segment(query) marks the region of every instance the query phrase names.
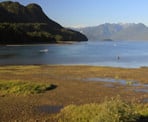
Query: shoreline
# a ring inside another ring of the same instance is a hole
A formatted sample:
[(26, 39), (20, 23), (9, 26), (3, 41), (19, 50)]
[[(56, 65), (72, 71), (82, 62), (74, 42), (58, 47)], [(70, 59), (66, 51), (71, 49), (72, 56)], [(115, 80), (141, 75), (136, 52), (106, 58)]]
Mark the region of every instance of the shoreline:
[[(55, 45), (60, 44), (58, 45), (67, 44), (72, 44), (79, 43), (79, 41), (59, 41), (58, 42), (52, 43), (33, 43), (19, 44), (0, 44), (0, 46), (43, 46), (41, 45), (46, 46), (51, 45)], [(87, 42), (85, 41), (80, 41), (81, 42)]]
[(115, 66), (111, 66), (97, 65), (93, 65), (89, 64), (91, 65), (87, 64), (89, 65), (85, 64), (0, 64), (0, 66), (7, 66), (5, 67), (10, 66), (58, 66), (73, 67), (96, 67), (100, 68), (98, 67), (106, 68), (110, 68), (125, 69), (135, 69), (148, 68), (148, 66), (133, 67), (125, 67)]

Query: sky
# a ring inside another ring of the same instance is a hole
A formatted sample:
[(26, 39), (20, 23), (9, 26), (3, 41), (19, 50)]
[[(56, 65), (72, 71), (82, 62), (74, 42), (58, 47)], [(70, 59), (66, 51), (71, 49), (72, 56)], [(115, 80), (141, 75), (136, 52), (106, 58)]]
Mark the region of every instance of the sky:
[[(95, 26), (100, 24), (109, 23), (143, 23), (147, 25), (148, 25), (148, 0), (13, 0), (11, 1), (16, 1), (22, 3), (20, 4), (26, 5), (30, 3), (35, 3), (39, 4), (42, 8), (43, 10), (49, 18), (57, 22), (63, 26), (68, 27), (76, 27)], [(1, 1), (7, 1), (5, 0), (0, 0)]]

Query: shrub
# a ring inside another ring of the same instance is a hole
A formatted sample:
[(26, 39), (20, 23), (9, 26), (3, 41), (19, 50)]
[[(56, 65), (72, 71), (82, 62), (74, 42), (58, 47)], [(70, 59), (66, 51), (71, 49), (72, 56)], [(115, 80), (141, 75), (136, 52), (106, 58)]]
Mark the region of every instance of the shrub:
[(148, 119), (148, 103), (146, 104), (142, 104), (136, 105), (136, 111), (141, 115), (139, 116), (147, 117)]
[(46, 91), (52, 88), (53, 85), (49, 84), (44, 84), (33, 82), (35, 83), (31, 82), (27, 82), (15, 81), (0, 81), (0, 93), (5, 94), (13, 94), (11, 93), (16, 94), (32, 94), (41, 93)]
[(135, 110), (134, 106), (123, 101), (118, 97), (113, 99), (112, 99), (108, 101), (109, 100), (107, 100), (100, 104), (94, 104), (96, 103), (82, 105), (78, 106), (74, 105), (70, 105), (61, 110), (61, 112), (57, 115), (58, 119), (58, 122), (132, 122), (136, 121), (139, 117), (139, 114), (135, 112)]

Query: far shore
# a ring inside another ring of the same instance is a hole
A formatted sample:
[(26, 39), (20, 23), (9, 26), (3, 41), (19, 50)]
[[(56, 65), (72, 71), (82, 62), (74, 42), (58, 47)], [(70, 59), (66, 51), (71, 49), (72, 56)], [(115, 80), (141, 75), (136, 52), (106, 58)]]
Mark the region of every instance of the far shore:
[[(23, 43), (23, 44), (20, 43), (20, 44), (0, 44), (0, 46), (38, 46), (38, 45), (45, 45), (46, 46), (46, 45), (53, 45), (53, 44), (74, 44), (74, 43), (78, 43), (79, 41), (58, 41), (54, 43)], [(80, 42), (82, 42), (80, 41)]]

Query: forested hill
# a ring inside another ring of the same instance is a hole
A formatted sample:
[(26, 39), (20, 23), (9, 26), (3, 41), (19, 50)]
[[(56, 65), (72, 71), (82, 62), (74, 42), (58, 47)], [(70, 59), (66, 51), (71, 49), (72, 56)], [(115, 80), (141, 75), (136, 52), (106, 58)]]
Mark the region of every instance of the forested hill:
[(59, 24), (48, 18), (45, 14), (40, 6), (36, 4), (30, 4), (26, 6), (21, 5), (20, 3), (16, 2), (6, 1), (8, 2), (1, 2), (0, 5), (0, 44), (27, 44), (32, 43), (30, 44), (43, 43), (57, 43), (61, 41), (87, 41), (87, 39), (84, 35), (79, 32), (64, 28)]

